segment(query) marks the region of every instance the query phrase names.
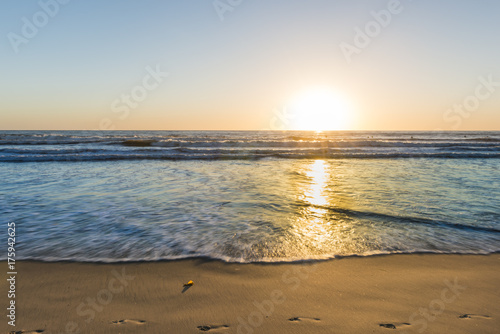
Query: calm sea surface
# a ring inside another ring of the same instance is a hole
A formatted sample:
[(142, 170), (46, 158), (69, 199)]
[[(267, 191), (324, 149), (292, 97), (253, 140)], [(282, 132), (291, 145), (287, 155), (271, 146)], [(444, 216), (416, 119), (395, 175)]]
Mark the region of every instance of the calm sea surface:
[(0, 131), (0, 211), (5, 230), (1, 237), (2, 243), (7, 244), (7, 222), (16, 222), (17, 259), (96, 261), (141, 261), (203, 257), (239, 262), (271, 262), (331, 258), (337, 256), (421, 252), (478, 254), (500, 251), (500, 132), (427, 133), (423, 132), (227, 132), (122, 131), (106, 132), (64, 131)]

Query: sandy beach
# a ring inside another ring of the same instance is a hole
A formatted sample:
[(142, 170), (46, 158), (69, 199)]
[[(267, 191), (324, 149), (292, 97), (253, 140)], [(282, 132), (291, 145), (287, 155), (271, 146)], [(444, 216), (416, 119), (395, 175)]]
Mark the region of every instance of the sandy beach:
[[(316, 333), (498, 333), (500, 326), (500, 289), (500, 254), (484, 256), (412, 254), (368, 257), (353, 257), (313, 263), (271, 264), (230, 264), (217, 261), (189, 260), (149, 263), (106, 264), (19, 262), (17, 266), (16, 295), (16, 327), (9, 326), (4, 318), (1, 332), (38, 333)], [(4, 292), (9, 289), (5, 279), (1, 288)], [(195, 283), (191, 286), (182, 286), (190, 280)]]
[(0, 292), (0, 334), (262, 334), (371, 333), (500, 334), (500, 46), (498, 41), (500, 1), (420, 1), (404, 0), (308, 1), (304, 0), (120, 1), (0, 1), (0, 31), (3, 36), (0, 114), (0, 213), (3, 223)]

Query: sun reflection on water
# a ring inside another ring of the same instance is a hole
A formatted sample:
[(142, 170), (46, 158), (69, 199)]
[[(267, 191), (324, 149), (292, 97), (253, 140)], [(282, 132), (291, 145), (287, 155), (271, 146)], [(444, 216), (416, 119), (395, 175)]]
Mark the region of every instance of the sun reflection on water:
[(346, 185), (350, 184), (345, 172), (340, 164), (327, 160), (307, 160), (294, 165), (294, 173), (295, 177), (292, 182), (292, 187), (297, 205), (296, 210), (290, 220), (289, 236), (287, 247), (287, 254), (307, 254), (307, 258), (327, 258), (341, 254), (353, 254), (361, 252), (364, 247), (364, 240), (360, 238), (356, 231), (359, 227), (357, 219), (347, 212), (353, 208), (353, 203), (346, 194)]
[(323, 160), (315, 160), (308, 171), (306, 171), (306, 175), (311, 179), (310, 187), (304, 193), (306, 201), (310, 204), (316, 206), (324, 206), (328, 204), (327, 196), (326, 198), (325, 193), (325, 189), (327, 184), (328, 174), (326, 168), (326, 162)]
[(301, 210), (295, 223), (295, 232), (305, 247), (321, 248), (321, 246), (329, 237), (329, 223), (327, 217), (328, 211), (326, 207), (329, 205), (329, 200), (326, 194), (329, 178), (330, 176), (327, 163), (323, 160), (315, 160), (311, 165), (306, 166), (302, 172), (307, 177), (308, 182), (298, 189), (299, 198), (306, 204)]

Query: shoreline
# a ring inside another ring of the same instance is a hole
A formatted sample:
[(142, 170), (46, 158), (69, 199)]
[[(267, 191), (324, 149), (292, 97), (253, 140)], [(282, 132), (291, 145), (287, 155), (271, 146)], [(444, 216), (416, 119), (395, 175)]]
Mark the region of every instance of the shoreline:
[[(500, 292), (497, 285), (500, 280), (500, 254), (474, 255), (416, 253), (363, 256), (352, 256), (326, 260), (286, 263), (230, 263), (209, 259), (190, 259), (148, 262), (94, 263), (23, 261), (16, 262), (16, 327), (8, 326), (6, 316), (0, 326), (2, 332), (42, 330), (47, 333), (320, 333), (387, 333), (396, 332), (419, 333), (496, 333), (500, 327)], [(3, 291), (8, 292), (7, 280), (0, 284)], [(193, 286), (182, 286), (190, 280), (195, 281)], [(0, 263), (7, 270), (6, 260)]]
[[(293, 264), (311, 264), (354, 258), (369, 258), (406, 255), (436, 255), (479, 256), (488, 256), (498, 254), (500, 254), (500, 250), (498, 251), (480, 253), (454, 252), (456, 253), (444, 252), (420, 251), (411, 252), (389, 253), (360, 254), (344, 255), (336, 255), (335, 257), (327, 258), (315, 258), (296, 260), (270, 261), (259, 261), (241, 262), (227, 261), (223, 259), (210, 257), (211, 256), (192, 256), (180, 258), (170, 259), (142, 260), (126, 260), (118, 261), (114, 260), (110, 261), (101, 260), (93, 261), (87, 261), (71, 259), (56, 259), (52, 260), (32, 259), (18, 259), (17, 262), (34, 263), (45, 263), (49, 264), (54, 263), (92, 264), (101, 265), (139, 264), (154, 263), (167, 263), (187, 261), (216, 262), (224, 264), (249, 265), (270, 265)], [(0, 259), (0, 264), (6, 262), (6, 259)]]

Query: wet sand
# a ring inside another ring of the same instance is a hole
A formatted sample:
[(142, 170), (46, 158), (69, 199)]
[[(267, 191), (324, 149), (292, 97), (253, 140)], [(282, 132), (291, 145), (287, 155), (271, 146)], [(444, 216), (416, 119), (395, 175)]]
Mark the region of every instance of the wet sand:
[[(17, 263), (16, 294), (16, 327), (9, 326), (5, 314), (0, 325), (1, 332), (22, 331), (29, 333), (404, 333), (500, 333), (500, 253), (487, 256), (412, 254), (365, 257), (354, 257), (311, 263), (275, 264), (230, 264), (217, 261), (199, 260), (187, 260), (166, 262), (113, 264), (49, 263), (22, 261)], [(4, 296), (4, 314), (8, 301), (5, 295), (9, 288), (5, 279), (0, 285)], [(183, 287), (191, 279), (195, 285)]]

